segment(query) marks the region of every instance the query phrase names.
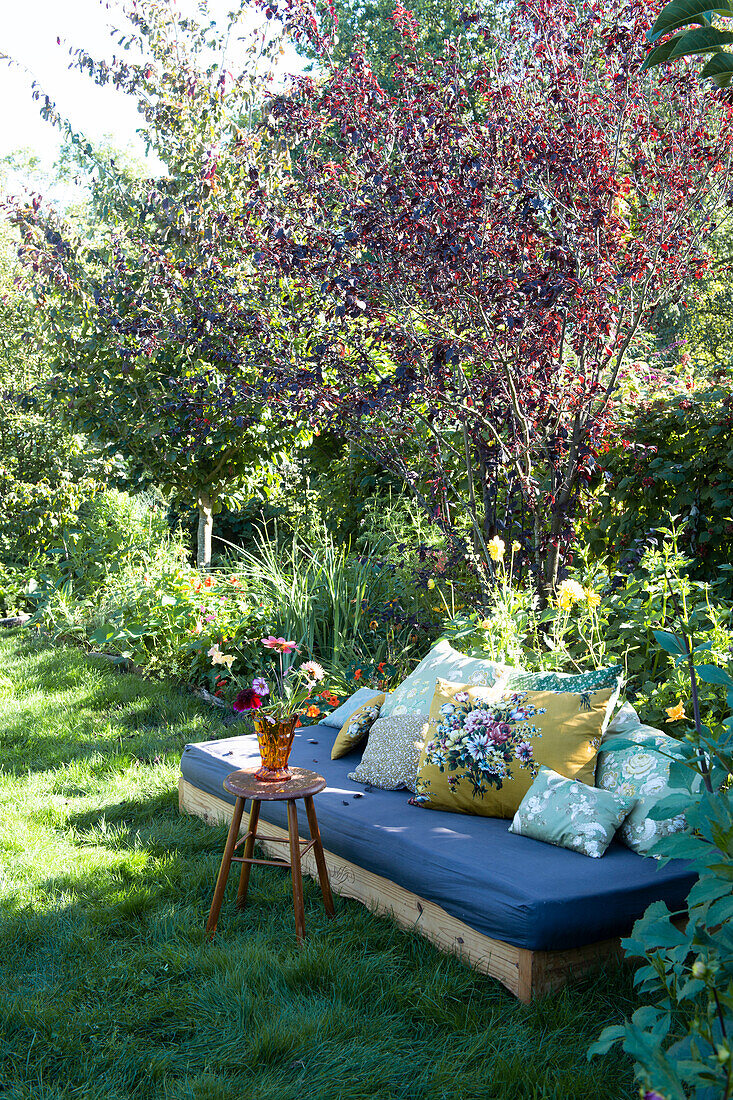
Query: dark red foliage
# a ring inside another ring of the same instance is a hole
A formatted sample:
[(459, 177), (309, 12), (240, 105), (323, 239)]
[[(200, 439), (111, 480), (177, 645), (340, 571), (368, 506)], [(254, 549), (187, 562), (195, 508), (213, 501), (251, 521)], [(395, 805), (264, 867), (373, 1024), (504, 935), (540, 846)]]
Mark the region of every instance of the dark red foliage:
[[(551, 586), (571, 535), (579, 488), (591, 477), (618, 371), (658, 301), (706, 265), (702, 244), (709, 219), (730, 185), (732, 134), (730, 105), (712, 102), (691, 76), (638, 77), (654, 2), (573, 3), (541, 0), (518, 5), (501, 55), (468, 68), (457, 50), (447, 49), (443, 58), (417, 57), (409, 12), (395, 10), (405, 48), (395, 60), (394, 94), (386, 95), (361, 54), (339, 69), (324, 56), (324, 77), (298, 79), (291, 94), (274, 99), (267, 123), (291, 152), (293, 169), (283, 188), (272, 193), (254, 177), (250, 185), (248, 244), (256, 256), (261, 287), (278, 288), (280, 326), (262, 333), (262, 357), (269, 376), (267, 395), (274, 404), (341, 430), (400, 474), (445, 530), (455, 531), (459, 512), (487, 569), (485, 542), (494, 531), (522, 539), (545, 587)], [(319, 35), (312, 10), (301, 2), (279, 5), (301, 34)], [(282, 321), (290, 315), (298, 327), (298, 354), (281, 340)]]

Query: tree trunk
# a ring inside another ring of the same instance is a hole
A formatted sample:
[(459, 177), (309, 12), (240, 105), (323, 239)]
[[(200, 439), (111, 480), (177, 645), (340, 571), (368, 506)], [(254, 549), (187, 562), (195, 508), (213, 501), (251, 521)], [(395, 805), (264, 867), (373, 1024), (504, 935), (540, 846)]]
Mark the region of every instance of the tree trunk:
[(213, 524), (212, 500), (209, 494), (202, 490), (197, 494), (198, 518), (197, 551), (197, 566), (202, 571), (210, 570), (211, 560), (211, 551)]

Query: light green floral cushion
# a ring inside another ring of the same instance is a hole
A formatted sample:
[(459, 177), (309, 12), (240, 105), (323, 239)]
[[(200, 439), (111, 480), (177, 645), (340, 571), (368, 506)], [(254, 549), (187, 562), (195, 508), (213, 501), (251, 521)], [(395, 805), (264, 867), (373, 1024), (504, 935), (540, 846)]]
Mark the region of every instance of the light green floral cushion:
[(601, 858), (617, 830), (634, 805), (634, 799), (610, 793), (564, 777), (542, 765), (534, 782), (516, 812), (509, 831), (581, 853), (592, 858)]
[(319, 724), (330, 726), (340, 730), (345, 721), (367, 702), (372, 702), (383, 693), (369, 688), (359, 688), (336, 709), (321, 719)]
[[(652, 807), (670, 794), (669, 777), (671, 757), (680, 757), (678, 742), (672, 737), (657, 729), (639, 723), (638, 718), (634, 726), (626, 719), (630, 711), (636, 717), (632, 709), (626, 705), (612, 723), (599, 751), (596, 772), (596, 784), (598, 788), (636, 800), (636, 805), (620, 829), (619, 837), (630, 849), (645, 855), (657, 840), (680, 831), (685, 828), (685, 818), (682, 814), (660, 821), (653, 820), (647, 815)], [(602, 751), (613, 743), (614, 738), (635, 744), (613, 751)]]
[(453, 682), (475, 686), (493, 686), (506, 671), (506, 667), (490, 660), (466, 656), (456, 651), (446, 640), (436, 644), (410, 675), (389, 695), (381, 710), (381, 718), (411, 714), (429, 714), (437, 680), (441, 678)]

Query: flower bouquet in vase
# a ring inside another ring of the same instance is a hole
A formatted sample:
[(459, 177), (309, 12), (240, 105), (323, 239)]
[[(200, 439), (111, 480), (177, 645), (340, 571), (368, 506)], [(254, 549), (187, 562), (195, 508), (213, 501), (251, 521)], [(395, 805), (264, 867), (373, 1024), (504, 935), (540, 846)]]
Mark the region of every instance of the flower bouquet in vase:
[(239, 691), (233, 705), (236, 712), (251, 711), (258, 741), (262, 765), (254, 775), (258, 780), (266, 782), (281, 782), (291, 779), (288, 763), (296, 726), (302, 713), (312, 717), (320, 717), (321, 709), (318, 703), (312, 702), (314, 689), (325, 676), (322, 666), (314, 661), (307, 661), (296, 668), (292, 663), (298, 648), (295, 642), (271, 635), (262, 639), (262, 645), (278, 655), (278, 662), (270, 667), (267, 680), (264, 676), (255, 676), (250, 686)]

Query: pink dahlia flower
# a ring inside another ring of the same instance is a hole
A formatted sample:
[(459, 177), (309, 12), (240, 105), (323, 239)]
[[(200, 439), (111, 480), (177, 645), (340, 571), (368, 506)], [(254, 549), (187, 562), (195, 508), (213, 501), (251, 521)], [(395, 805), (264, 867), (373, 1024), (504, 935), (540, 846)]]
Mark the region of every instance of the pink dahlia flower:
[(297, 643), (294, 641), (288, 641), (281, 637), (276, 637), (271, 635), (261, 640), (264, 647), (278, 651), (282, 653), (289, 653), (297, 650)]

